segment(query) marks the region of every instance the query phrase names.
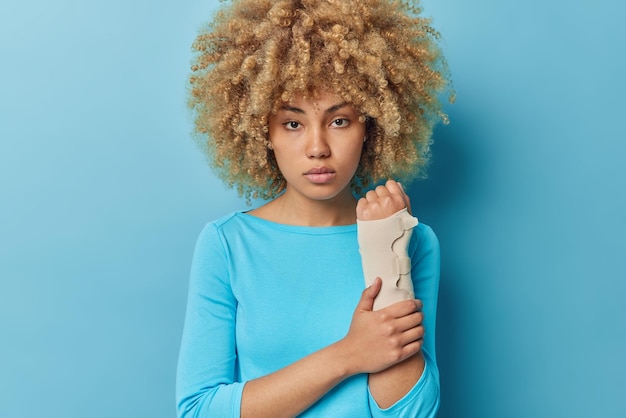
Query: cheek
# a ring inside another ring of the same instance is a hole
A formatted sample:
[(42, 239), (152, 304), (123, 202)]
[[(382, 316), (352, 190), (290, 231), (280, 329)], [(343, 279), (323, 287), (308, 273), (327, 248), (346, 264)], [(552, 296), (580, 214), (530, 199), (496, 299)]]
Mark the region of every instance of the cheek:
[(361, 159), (362, 145), (352, 144), (343, 150), (344, 152), (343, 164), (345, 169), (347, 170), (346, 173), (351, 172), (351, 176), (354, 176), (359, 167)]
[(280, 171), (284, 175), (297, 169), (298, 165), (294, 161), (294, 151), (289, 149), (282, 144), (276, 144), (279, 146), (274, 146), (273, 152), (276, 163)]
[(352, 157), (352, 159), (356, 161), (358, 165), (359, 160), (360, 161), (364, 146), (363, 147), (363, 142), (364, 141), (360, 140), (357, 142), (352, 144), (350, 148), (349, 152)]

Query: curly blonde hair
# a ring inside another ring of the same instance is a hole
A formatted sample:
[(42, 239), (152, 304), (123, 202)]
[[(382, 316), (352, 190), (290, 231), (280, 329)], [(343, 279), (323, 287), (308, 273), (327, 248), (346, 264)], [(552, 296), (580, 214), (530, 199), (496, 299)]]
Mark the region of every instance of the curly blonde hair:
[(314, 96), (321, 92), (334, 93), (353, 106), (366, 124), (367, 141), (352, 185), (355, 192), (381, 179), (396, 178), (406, 181), (421, 175), (427, 162), (433, 126), (437, 119), (447, 120), (441, 109), (439, 95), (449, 84), (447, 68), (437, 43), (438, 35), (428, 20), (420, 16), (421, 10), (415, 2), (387, 0), (235, 0), (220, 9), (209, 24), (202, 30), (192, 46), (196, 53), (192, 66), (188, 103), (194, 114), (196, 136), (220, 178), (247, 198), (273, 198), (285, 189), (286, 183), (279, 170), (268, 140), (268, 120), (270, 114), (299, 94)]

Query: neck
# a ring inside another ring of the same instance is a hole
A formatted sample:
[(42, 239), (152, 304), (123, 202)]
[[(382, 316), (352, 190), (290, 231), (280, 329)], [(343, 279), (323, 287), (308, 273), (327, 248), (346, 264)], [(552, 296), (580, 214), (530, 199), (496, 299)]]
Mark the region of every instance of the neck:
[(349, 189), (330, 199), (322, 200), (313, 200), (307, 199), (295, 193), (290, 193), (288, 189), (280, 196), (264, 206), (252, 211), (252, 214), (272, 221), (284, 224), (306, 226), (315, 226), (319, 227), (330, 226), (350, 225), (356, 223), (356, 200)]

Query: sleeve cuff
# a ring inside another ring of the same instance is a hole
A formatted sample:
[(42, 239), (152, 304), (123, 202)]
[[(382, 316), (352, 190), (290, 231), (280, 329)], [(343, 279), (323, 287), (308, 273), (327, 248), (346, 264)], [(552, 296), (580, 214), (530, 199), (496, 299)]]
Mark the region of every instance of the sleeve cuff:
[(373, 418), (395, 417), (434, 418), (439, 408), (440, 397), (438, 373), (434, 372), (433, 365), (426, 355), (426, 360), (424, 368), (421, 376), (412, 389), (394, 404), (388, 408), (384, 409), (380, 408), (373, 397), (368, 387), (368, 393), (371, 413)]

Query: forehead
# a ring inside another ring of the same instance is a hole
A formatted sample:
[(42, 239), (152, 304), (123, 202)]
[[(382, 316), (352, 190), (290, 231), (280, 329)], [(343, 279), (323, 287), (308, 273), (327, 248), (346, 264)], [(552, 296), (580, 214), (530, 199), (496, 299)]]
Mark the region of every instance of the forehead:
[(331, 92), (322, 91), (314, 94), (299, 93), (295, 94), (286, 101), (280, 101), (277, 107), (277, 110), (291, 110), (296, 111), (301, 110), (306, 112), (311, 111), (316, 113), (322, 111), (322, 112), (339, 110), (340, 109), (345, 110), (346, 108), (351, 111), (355, 111), (353, 106), (339, 95)]
[(289, 105), (305, 103), (322, 102), (342, 102), (344, 101), (339, 94), (333, 92), (327, 91), (312, 91), (310, 92), (295, 92), (291, 94), (287, 98), (284, 102)]

